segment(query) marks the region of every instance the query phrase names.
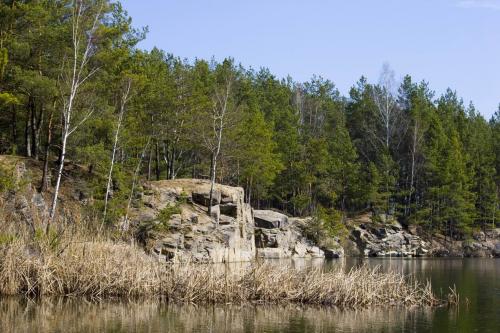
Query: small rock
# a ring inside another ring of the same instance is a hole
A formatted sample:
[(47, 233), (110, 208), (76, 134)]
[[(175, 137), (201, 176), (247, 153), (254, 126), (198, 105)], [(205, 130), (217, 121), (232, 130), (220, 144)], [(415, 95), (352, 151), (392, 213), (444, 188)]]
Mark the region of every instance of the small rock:
[(387, 232), (385, 228), (377, 228), (379, 229), (374, 229), (372, 230), (375, 235), (380, 238), (383, 238), (387, 236)]
[(418, 256), (423, 256), (428, 254), (429, 252), (429, 250), (425, 248), (421, 247), (416, 250), (417, 257)]
[(413, 235), (417, 235), (417, 226), (413, 224), (411, 225), (409, 225), (408, 228), (409, 233), (411, 233)]
[(45, 201), (43, 197), (40, 193), (35, 193), (32, 198), (32, 200), (31, 200), (34, 205), (39, 208), (42, 209), (45, 207)]
[(438, 248), (433, 251), (432, 255), (436, 257), (446, 257), (450, 256), (450, 251), (448, 249), (442, 248)]
[(179, 234), (175, 233), (177, 234), (171, 234), (161, 239), (160, 243), (162, 248), (162, 253), (165, 248), (169, 248), (173, 249), (182, 248), (183, 246), (183, 235)]

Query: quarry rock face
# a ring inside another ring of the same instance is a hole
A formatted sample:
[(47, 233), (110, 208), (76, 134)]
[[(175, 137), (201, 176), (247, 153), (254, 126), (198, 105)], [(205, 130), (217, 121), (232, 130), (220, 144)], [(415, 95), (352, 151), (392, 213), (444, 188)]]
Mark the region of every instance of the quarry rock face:
[[(249, 204), (244, 203), (244, 192), (242, 188), (217, 184), (210, 202), (210, 184), (207, 180), (179, 179), (149, 182), (144, 184), (142, 199), (143, 205), (134, 209), (130, 218), (138, 233), (137, 237), (150, 252), (157, 256), (158, 260), (172, 262), (197, 262), (218, 263), (251, 261), (257, 258), (277, 259), (292, 258), (325, 258), (325, 252), (303, 236), (300, 226), (305, 219), (290, 218), (279, 212), (268, 210), (252, 210)], [(343, 256), (343, 251), (331, 248), (327, 253), (333, 258)], [(208, 205), (211, 205), (211, 212), (208, 214)]]
[[(150, 230), (137, 238), (142, 238), (144, 245), (162, 261), (179, 262), (199, 262), (216, 263), (249, 261), (256, 257), (254, 230), (254, 222), (250, 205), (244, 203), (244, 193), (242, 188), (216, 184), (211, 203), (209, 198), (210, 183), (204, 180), (188, 179), (179, 179), (145, 183), (142, 200), (146, 205), (137, 209), (131, 218), (134, 222), (138, 230)], [(141, 216), (151, 216), (150, 220), (143, 220)], [(208, 205), (212, 205), (210, 214), (208, 214)], [(171, 210), (174, 214), (168, 214)]]
[(398, 224), (374, 225), (364, 224), (353, 227), (350, 233), (349, 238), (351, 242), (357, 245), (357, 249), (353, 251), (355, 255), (359, 255), (373, 257), (382, 257), (386, 256), (393, 257), (414, 257), (427, 255), (431, 247), (430, 243), (421, 239), (421, 238), (406, 231)]
[[(336, 258), (346, 256), (439, 256), (466, 257), (500, 257), (500, 227), (474, 231), (468, 238), (454, 240), (439, 234), (428, 237), (417, 225), (403, 226), (393, 219), (387, 217), (375, 219), (369, 214), (359, 215), (345, 223), (350, 235), (342, 240), (332, 238), (330, 242), (319, 246), (307, 238), (306, 227), (312, 218), (296, 218), (271, 210), (253, 210), (244, 200), (243, 188), (217, 184), (210, 200), (210, 181), (194, 179), (179, 179), (148, 182), (144, 183), (136, 195), (127, 217), (119, 218), (115, 227), (121, 231), (126, 231), (148, 251), (162, 261), (175, 262), (210, 262), (214, 263), (251, 261), (257, 258)], [(39, 193), (29, 174), (34, 173), (40, 168), (36, 161), (0, 155), (0, 163), (13, 167), (12, 181), (16, 185), (13, 189), (0, 194), (0, 217), (21, 226), (34, 234), (37, 229), (44, 229), (50, 209), (51, 193)], [(81, 208), (92, 204), (93, 199), (87, 186), (88, 179), (79, 176), (89, 172), (74, 164), (68, 164), (64, 171), (73, 174), (73, 181), (63, 183), (56, 221), (82, 221)], [(211, 213), (207, 213), (210, 205)]]
[(308, 219), (290, 218), (283, 214), (269, 210), (256, 210), (254, 213), (256, 227), (255, 230), (255, 235), (257, 251), (257, 257), (265, 259), (307, 258), (325, 258), (325, 252), (304, 236), (300, 226)]
[[(216, 184), (211, 201), (210, 197), (210, 184), (207, 180), (185, 179), (148, 182), (144, 184), (141, 201), (145, 204), (135, 207), (130, 219), (138, 232), (137, 237), (150, 252), (157, 256), (158, 260), (169, 262), (197, 262), (218, 263), (251, 261), (257, 258), (277, 259), (290, 258), (324, 258), (325, 252), (303, 236), (300, 227), (304, 220), (291, 218), (281, 213), (270, 210), (253, 210), (244, 200), (244, 192), (242, 188)], [(344, 254), (336, 249), (329, 252), (332, 257), (338, 257)]]

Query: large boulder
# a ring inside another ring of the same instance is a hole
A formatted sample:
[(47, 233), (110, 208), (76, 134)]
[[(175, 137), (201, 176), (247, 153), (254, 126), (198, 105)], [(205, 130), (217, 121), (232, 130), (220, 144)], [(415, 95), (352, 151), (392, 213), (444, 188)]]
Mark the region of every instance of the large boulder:
[(305, 237), (301, 228), (303, 225), (299, 219), (292, 218), (285, 223), (282, 221), (287, 217), (282, 214), (274, 212), (266, 211), (262, 214), (258, 210), (255, 220), (257, 224), (265, 227), (255, 227), (255, 236), (256, 246), (258, 250), (258, 257), (265, 258), (324, 258), (324, 251), (311, 241)]
[(269, 210), (254, 210), (254, 215), (255, 225), (260, 228), (265, 228), (269, 229), (286, 227), (288, 224), (288, 217), (284, 214)]

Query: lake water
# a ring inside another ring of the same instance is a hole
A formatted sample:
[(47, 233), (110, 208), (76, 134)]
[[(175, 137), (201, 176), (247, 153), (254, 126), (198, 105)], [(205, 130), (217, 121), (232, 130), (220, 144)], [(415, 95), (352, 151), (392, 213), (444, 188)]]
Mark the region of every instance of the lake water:
[(97, 303), (76, 299), (45, 299), (33, 301), (22, 298), (0, 298), (0, 332), (188, 332), (402, 332), (500, 332), (500, 259), (359, 259), (349, 258), (330, 262), (316, 261), (295, 261), (297, 266), (320, 265), (331, 267), (339, 265), (346, 269), (363, 262), (371, 266), (381, 266), (382, 270), (394, 270), (412, 275), (423, 281), (430, 279), (437, 294), (446, 293), (447, 287), (455, 284), (463, 302), (459, 308), (378, 308), (354, 310), (343, 310), (332, 308), (289, 305), (285, 306), (223, 305), (219, 306), (169, 305), (154, 301), (105, 301)]

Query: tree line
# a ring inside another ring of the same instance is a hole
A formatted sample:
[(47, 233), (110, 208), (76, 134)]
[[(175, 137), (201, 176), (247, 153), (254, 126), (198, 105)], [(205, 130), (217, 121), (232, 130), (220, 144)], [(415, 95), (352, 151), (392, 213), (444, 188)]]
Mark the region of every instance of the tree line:
[(51, 218), (55, 215), (60, 184), (66, 178), (64, 167), (67, 162), (84, 166), (90, 176), (86, 195), (92, 198), (90, 213), (103, 227), (115, 224), (120, 217), (126, 215), (140, 188), (140, 179), (158, 180), (184, 177), (203, 178), (244, 188), (246, 199), (256, 207), (276, 208), (294, 215), (326, 214), (341, 224), (348, 215), (371, 211), (375, 219), (394, 217), (405, 224), (417, 224), (431, 233), (439, 232), (460, 238), (476, 229), (495, 227), (500, 215), (500, 110), (487, 120), (450, 89), (437, 97), (426, 81), (416, 82), (408, 74), (398, 83), (392, 70), (385, 65), (377, 82), (372, 84), (363, 76), (351, 88), (348, 96), (342, 96), (332, 81), (316, 76), (303, 83), (289, 78), (279, 79), (267, 69), (246, 68), (229, 58), (220, 61), (197, 59), (189, 61), (155, 48), (150, 51), (141, 50), (136, 45), (146, 37), (147, 29), (136, 29), (119, 2), (104, 0), (3, 0), (0, 4), (0, 153), (23, 155), (40, 161), (44, 168), (39, 190), (53, 192)]

